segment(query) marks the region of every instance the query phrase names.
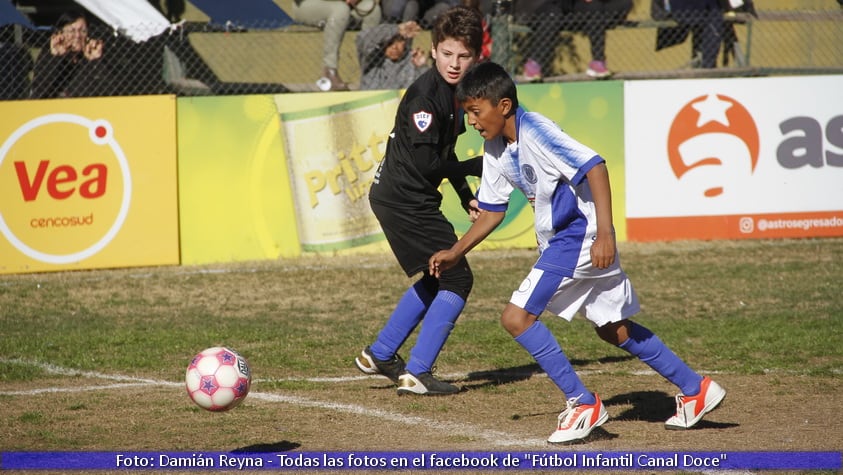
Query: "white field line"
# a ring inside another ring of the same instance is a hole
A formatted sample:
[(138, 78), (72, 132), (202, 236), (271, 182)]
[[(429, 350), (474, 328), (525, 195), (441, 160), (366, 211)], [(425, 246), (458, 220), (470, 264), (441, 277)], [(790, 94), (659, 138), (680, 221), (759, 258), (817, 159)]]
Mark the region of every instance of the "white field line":
[[(251, 392), (248, 397), (268, 402), (290, 404), (305, 407), (317, 408), (375, 418), (390, 422), (408, 425), (416, 428), (421, 427), (450, 436), (464, 437), (471, 439), (481, 439), (494, 446), (505, 447), (547, 447), (547, 442), (542, 439), (518, 439), (507, 433), (481, 428), (468, 424), (429, 419), (355, 405), (273, 393)], [(144, 386), (182, 387), (183, 383), (102, 373), (91, 371), (81, 371), (41, 362), (17, 359), (0, 359), (0, 363), (25, 365), (37, 367), (49, 373), (72, 376), (83, 376), (89, 378), (123, 382), (118, 384), (80, 386), (75, 388), (44, 388), (22, 391), (0, 391), (0, 396), (22, 396), (63, 392), (78, 392)]]
[[(301, 381), (319, 383), (323, 382), (330, 383), (335, 383), (350, 382), (371, 379), (382, 380), (382, 377), (378, 376), (358, 375), (354, 376), (326, 377), (311, 377), (301, 378), (297, 377), (281, 378), (253, 379), (254, 381), (261, 382), (274, 382)], [(470, 375), (465, 373), (436, 373), (437, 378), (444, 379), (453, 382), (461, 382), (468, 381)], [(629, 374), (637, 376), (646, 376), (657, 375), (653, 370), (638, 370), (636, 371), (626, 371), (625, 374)], [(510, 376), (519, 375), (527, 375), (531, 377), (546, 377), (546, 373), (541, 373), (525, 371), (518, 373), (506, 373)], [(580, 370), (576, 373), (581, 376), (586, 375), (604, 374), (604, 371), (596, 370)], [(704, 374), (714, 374), (714, 372), (707, 372)]]
[[(267, 402), (288, 404), (329, 410), (377, 418), (386, 421), (417, 427), (421, 426), (433, 431), (442, 432), (446, 435), (482, 439), (493, 446), (527, 448), (547, 448), (549, 444), (543, 439), (516, 439), (507, 433), (474, 427), (469, 424), (446, 422), (401, 414), (349, 404), (332, 402), (273, 393), (250, 392), (249, 397)], [(30, 360), (0, 358), (0, 363), (35, 366), (49, 373), (70, 376), (82, 376), (94, 379), (101, 379), (125, 382), (105, 385), (92, 385), (69, 388), (44, 388), (21, 391), (0, 391), (0, 396), (27, 396), (48, 393), (61, 393), (94, 391), (149, 386), (183, 387), (183, 383), (88, 371), (82, 371)], [(337, 377), (265, 379), (259, 381), (281, 381), (342, 382), (370, 379), (380, 379), (380, 377), (362, 375), (351, 377)], [(757, 475), (754, 471), (701, 471), (705, 475)], [(469, 375), (463, 374), (442, 375), (444, 378), (466, 379)], [(633, 373), (639, 375), (655, 375), (653, 371), (644, 370)], [(597, 374), (601, 371), (582, 371), (578, 373)], [(542, 373), (533, 376), (546, 376)]]
[[(98, 372), (77, 370), (31, 360), (0, 358), (0, 363), (32, 366), (37, 367), (49, 373), (70, 376), (81, 376), (98, 379), (105, 379), (119, 381), (126, 381), (135, 383), (142, 382), (159, 385), (181, 383), (169, 383), (158, 380), (140, 378), (130, 376), (106, 374)], [(252, 382), (279, 382), (298, 381), (318, 383), (334, 383), (351, 382), (365, 380), (382, 380), (381, 376), (354, 375), (356, 376), (324, 377), (300, 377), (278, 378), (256, 378)], [(444, 374), (440, 373), (436, 376), (453, 381), (466, 381), (470, 376), (465, 373), (456, 373)], [(636, 376), (647, 376), (656, 375), (654, 371), (647, 369), (624, 372)], [(606, 372), (599, 370), (579, 370), (578, 375), (590, 375), (603, 374)], [(531, 375), (535, 377), (546, 377), (545, 373), (528, 372), (526, 371), (518, 374)], [(718, 374), (721, 372), (702, 372), (706, 374)], [(0, 392), (0, 396), (8, 393)]]

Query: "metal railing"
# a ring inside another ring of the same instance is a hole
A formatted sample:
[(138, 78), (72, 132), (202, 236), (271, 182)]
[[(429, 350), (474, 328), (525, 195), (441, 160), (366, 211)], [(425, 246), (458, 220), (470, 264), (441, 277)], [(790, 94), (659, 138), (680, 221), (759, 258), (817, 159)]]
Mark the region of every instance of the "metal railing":
[[(650, 12), (633, 11), (610, 21), (598, 14), (561, 18), (550, 15), (522, 15), (502, 8), (487, 14), (493, 40), (492, 59), (508, 66), (517, 80), (570, 81), (593, 79), (587, 72), (593, 59), (589, 30), (605, 28), (605, 64), (617, 79), (687, 77), (753, 76), (787, 74), (843, 74), (843, 9), (829, 1), (821, 9), (767, 10), (758, 7), (755, 14), (740, 12), (712, 15), (694, 11), (681, 17), (653, 18)], [(152, 94), (211, 95), (277, 93), (318, 90), (315, 83), (322, 70), (322, 30), (302, 24), (272, 29), (253, 24), (247, 27), (190, 22), (138, 44), (103, 26), (92, 24), (88, 36), (104, 40), (104, 54), (94, 68), (83, 59), (52, 71), (63, 76), (51, 94), (33, 94), (40, 55), (49, 54), (50, 31), (42, 29), (32, 30), (17, 26), (5, 26), (0, 31), (0, 101), (38, 97), (99, 96)], [(340, 53), (339, 72), (354, 90), (359, 80), (360, 71), (354, 40), (358, 32), (352, 24), (343, 39)], [(694, 27), (714, 23), (723, 29), (716, 43), (715, 64), (705, 64), (711, 58), (701, 45), (704, 41)], [(541, 76), (525, 74), (524, 65), (532, 55), (541, 56)], [(429, 30), (414, 38), (415, 46), (430, 48)]]

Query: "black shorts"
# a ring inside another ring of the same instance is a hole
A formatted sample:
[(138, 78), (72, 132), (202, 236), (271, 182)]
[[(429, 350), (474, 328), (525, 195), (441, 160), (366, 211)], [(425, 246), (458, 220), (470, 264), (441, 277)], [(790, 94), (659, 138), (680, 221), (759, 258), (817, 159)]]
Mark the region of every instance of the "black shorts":
[(404, 210), (370, 202), (371, 208), (379, 222), (390, 246), (401, 267), (409, 277), (427, 269), (429, 258), (437, 251), (451, 248), (458, 240), (453, 226), (439, 209), (421, 210)]

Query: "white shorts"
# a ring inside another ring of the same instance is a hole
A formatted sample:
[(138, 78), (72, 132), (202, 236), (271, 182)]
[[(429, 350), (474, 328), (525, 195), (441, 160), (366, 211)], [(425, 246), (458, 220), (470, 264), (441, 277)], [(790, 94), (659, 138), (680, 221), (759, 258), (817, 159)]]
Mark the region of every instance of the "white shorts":
[(534, 268), (522, 282), (520, 288), (513, 293), (510, 302), (534, 315), (539, 316), (546, 310), (570, 321), (578, 312), (597, 327), (629, 318), (640, 311), (638, 298), (627, 275), (622, 271), (616, 274), (598, 278), (574, 279)]

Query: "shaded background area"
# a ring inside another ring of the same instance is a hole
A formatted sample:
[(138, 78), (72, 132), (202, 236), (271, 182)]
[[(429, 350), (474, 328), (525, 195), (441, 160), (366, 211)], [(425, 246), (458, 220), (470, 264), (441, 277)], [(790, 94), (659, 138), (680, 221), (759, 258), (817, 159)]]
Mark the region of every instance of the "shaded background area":
[[(134, 41), (91, 13), (91, 36), (106, 39), (106, 55), (113, 78), (98, 90), (96, 95), (174, 93), (179, 95), (268, 93), (317, 90), (315, 83), (321, 72), (322, 31), (318, 28), (294, 23), (289, 15), (293, 0), (251, 0), (237, 3), (235, 11), (223, 0), (148, 0), (162, 18), (173, 26), (162, 33), (151, 32), (147, 41)], [(633, 0), (632, 11), (607, 34), (608, 65), (618, 79), (778, 75), (783, 74), (838, 74), (843, 72), (843, 9), (837, 0), (755, 0), (755, 15), (745, 11), (729, 12), (725, 23), (734, 36), (722, 44), (716, 69), (701, 69), (692, 49), (692, 41), (673, 19), (653, 19), (651, 0)], [(597, 19), (582, 15), (564, 24), (561, 31), (543, 29), (542, 19), (508, 15), (493, 18), (491, 0), (483, 0), (480, 7), (489, 13), (499, 36), (497, 50), (517, 79), (521, 79), (525, 41), (532, 37), (552, 52), (552, 64), (544, 65), (544, 82), (587, 80), (585, 70), (590, 60), (589, 42), (581, 30)], [(0, 99), (27, 98), (27, 80), (31, 78), (31, 64), (49, 40), (50, 27), (64, 10), (82, 8), (76, 1), (0, 0)], [(339, 72), (355, 87), (360, 73), (354, 48), (358, 25), (351, 24), (341, 46)], [(429, 31), (423, 31), (414, 44), (429, 50)], [(141, 17), (135, 29), (147, 28)]]

